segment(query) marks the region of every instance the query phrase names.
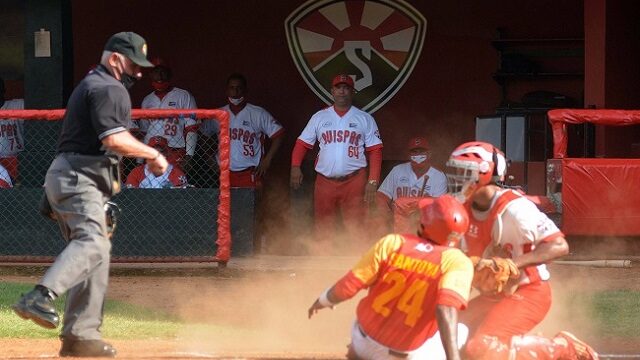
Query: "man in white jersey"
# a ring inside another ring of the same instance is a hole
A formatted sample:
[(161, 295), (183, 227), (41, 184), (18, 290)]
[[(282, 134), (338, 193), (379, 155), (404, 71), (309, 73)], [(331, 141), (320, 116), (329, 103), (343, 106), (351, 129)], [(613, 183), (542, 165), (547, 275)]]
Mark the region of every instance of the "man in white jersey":
[[(262, 179), (270, 167), (273, 159), (283, 141), (284, 130), (281, 124), (265, 109), (247, 102), (247, 79), (241, 74), (235, 73), (228, 76), (226, 93), (227, 97), (227, 105), (221, 108), (230, 114), (230, 183), (232, 187), (259, 188), (262, 184)], [(205, 120), (199, 132), (208, 137), (219, 134), (219, 123), (214, 120)], [(264, 144), (267, 137), (271, 143), (266, 153)]]
[(484, 293), (470, 301), (467, 310), (461, 314), (461, 322), (469, 327), (470, 336), (465, 348), (466, 358), (473, 360), (491, 360), (559, 359), (598, 360), (598, 355), (593, 349), (570, 333), (562, 331), (553, 338), (546, 338), (527, 334), (544, 319), (551, 306), (552, 300), (549, 282), (550, 274), (545, 264), (567, 254), (569, 249), (564, 235), (551, 220), (520, 192), (500, 187), (506, 172), (506, 158), (502, 152), (489, 143), (475, 141), (462, 144), (453, 151), (447, 163), (447, 174), (450, 192), (463, 202), (469, 214), (470, 224), (461, 246), (470, 257), (486, 258), (477, 263), (495, 263), (495, 257), (511, 259), (519, 271), (520, 276), (509, 281), (503, 290), (498, 293)]
[[(18, 153), (24, 150), (24, 131), (23, 127), (24, 120), (18, 119), (0, 119), (0, 163), (8, 172), (14, 183), (17, 179), (18, 175)], [(5, 100), (5, 85), (4, 80), (0, 77), (0, 110), (24, 110), (24, 99), (19, 99)]]
[[(144, 119), (138, 120), (139, 131), (144, 134), (143, 142), (147, 144), (152, 137), (161, 136), (167, 139), (169, 147), (167, 155), (168, 162), (188, 171), (191, 158), (194, 153), (197, 141), (199, 121), (188, 115), (178, 117), (157, 119)], [(172, 74), (171, 69), (160, 60), (156, 60), (156, 65), (149, 74), (154, 91), (144, 98), (141, 105), (141, 109), (197, 109), (196, 102), (192, 94), (186, 90), (173, 86), (171, 82)]]
[(409, 220), (417, 213), (418, 209), (417, 204), (419, 199), (423, 197), (437, 197), (447, 192), (447, 180), (445, 174), (432, 166), (430, 161), (431, 153), (426, 138), (422, 137), (414, 137), (408, 143), (408, 147), (410, 161), (395, 166), (386, 177), (378, 190), (376, 200), (377, 209), (387, 219), (393, 212), (396, 219), (394, 224), (395, 232), (413, 231), (416, 224)]
[[(297, 140), (293, 150), (290, 177), (290, 184), (293, 189), (298, 189), (302, 183), (303, 177), (300, 167), (306, 153), (310, 149), (318, 142), (320, 147), (315, 167), (317, 174), (314, 191), (315, 245), (320, 252), (329, 252), (332, 245), (330, 241), (336, 233), (337, 218), (340, 212), (348, 235), (352, 242), (363, 238), (362, 225), (366, 214), (365, 201), (371, 204), (375, 201), (375, 196), (380, 176), (382, 157), (382, 142), (376, 122), (372, 116), (352, 105), (354, 91), (354, 79), (348, 75), (341, 74), (333, 77), (331, 91), (334, 101), (333, 105), (317, 112), (313, 115)], [(369, 160), (369, 170), (367, 174), (367, 156)]]

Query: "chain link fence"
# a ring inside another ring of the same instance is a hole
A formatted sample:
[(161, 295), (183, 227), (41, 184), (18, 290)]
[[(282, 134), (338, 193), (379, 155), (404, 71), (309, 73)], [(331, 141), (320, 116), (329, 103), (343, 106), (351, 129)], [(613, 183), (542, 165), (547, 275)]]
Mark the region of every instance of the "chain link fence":
[[(147, 170), (142, 160), (124, 158), (121, 164), (122, 191), (112, 199), (122, 210), (113, 239), (113, 261), (227, 261), (230, 254), (230, 191), (228, 181), (228, 113), (218, 110), (191, 110), (187, 113), (171, 110), (134, 110), (132, 133), (141, 140), (165, 154), (170, 163), (169, 170), (158, 178)], [(61, 127), (64, 110), (24, 110), (20, 111), (0, 111), (0, 205), (0, 261), (27, 262), (51, 261), (65, 246), (57, 224), (41, 216), (38, 211), (38, 205), (44, 192), (43, 185), (45, 174), (55, 155), (56, 143)], [(220, 128), (221, 136), (204, 136), (199, 130), (203, 121), (215, 121)]]

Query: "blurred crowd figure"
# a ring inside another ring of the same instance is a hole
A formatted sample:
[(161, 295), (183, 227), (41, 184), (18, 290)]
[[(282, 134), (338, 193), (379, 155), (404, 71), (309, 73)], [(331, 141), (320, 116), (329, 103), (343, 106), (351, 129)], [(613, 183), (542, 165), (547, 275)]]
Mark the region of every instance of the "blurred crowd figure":
[[(24, 150), (24, 120), (20, 119), (0, 119), (0, 164), (8, 173), (13, 183), (18, 182), (18, 154)], [(24, 99), (5, 99), (5, 95), (6, 91), (4, 79), (0, 77), (0, 110), (24, 110)]]
[[(168, 167), (164, 173), (156, 176), (149, 168), (147, 164), (142, 164), (133, 169), (126, 178), (125, 188), (163, 189), (176, 188), (185, 188), (188, 184), (187, 177), (180, 168), (173, 164), (169, 163)], [(148, 145), (154, 148), (166, 157), (168, 152), (168, 142), (164, 137), (156, 136), (149, 139)]]

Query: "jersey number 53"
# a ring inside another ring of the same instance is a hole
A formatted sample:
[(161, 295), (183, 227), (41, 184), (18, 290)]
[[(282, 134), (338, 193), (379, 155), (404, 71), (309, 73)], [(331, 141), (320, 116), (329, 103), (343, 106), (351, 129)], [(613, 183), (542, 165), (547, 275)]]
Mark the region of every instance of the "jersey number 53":
[(399, 298), (395, 304), (397, 310), (406, 314), (404, 324), (413, 328), (423, 313), (423, 304), (429, 285), (425, 280), (416, 279), (407, 284), (407, 279), (400, 271), (393, 271), (386, 274), (382, 280), (384, 283), (392, 285), (387, 290), (383, 292), (374, 299), (372, 306), (373, 310), (384, 317), (388, 317), (392, 312), (393, 305), (389, 306), (392, 301)]

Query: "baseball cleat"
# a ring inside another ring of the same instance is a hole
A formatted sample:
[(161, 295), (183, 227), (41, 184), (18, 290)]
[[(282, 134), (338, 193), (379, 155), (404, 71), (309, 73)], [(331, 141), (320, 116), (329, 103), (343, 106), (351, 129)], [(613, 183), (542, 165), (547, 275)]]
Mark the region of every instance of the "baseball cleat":
[(115, 348), (112, 345), (101, 340), (67, 340), (63, 339), (61, 349), (59, 353), (60, 357), (106, 357), (111, 358), (116, 356), (117, 352)]
[(11, 307), (17, 315), (26, 320), (31, 319), (37, 324), (48, 329), (55, 329), (59, 324), (59, 317), (53, 304), (53, 300), (49, 296), (45, 296), (40, 290), (34, 289), (25, 295), (16, 303)]
[(573, 349), (575, 352), (577, 360), (598, 360), (599, 356), (595, 350), (583, 341), (579, 339), (574, 335), (566, 331), (560, 331), (557, 336), (564, 338)]

